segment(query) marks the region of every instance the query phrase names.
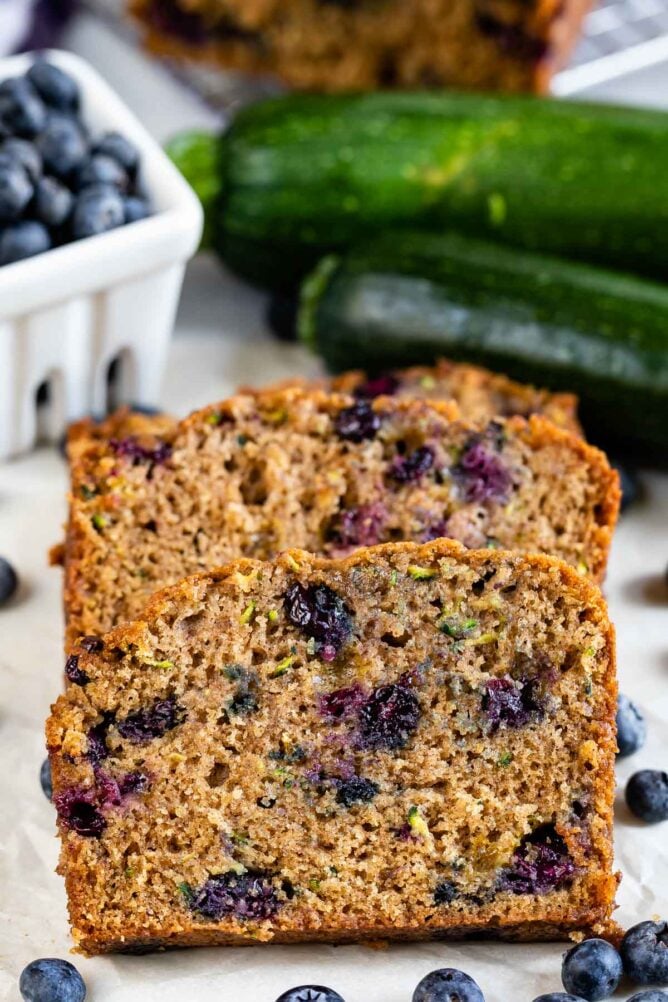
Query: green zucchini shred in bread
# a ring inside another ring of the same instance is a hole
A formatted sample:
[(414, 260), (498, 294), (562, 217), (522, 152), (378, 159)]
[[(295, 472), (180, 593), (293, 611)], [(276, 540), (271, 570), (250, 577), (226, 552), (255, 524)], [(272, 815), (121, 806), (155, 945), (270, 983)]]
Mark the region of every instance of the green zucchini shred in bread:
[(599, 589), (560, 560), (495, 551), (470, 551), (445, 539), (426, 544), (385, 544), (333, 561), (292, 550), (271, 563), (243, 560), (181, 582), (153, 597), (142, 618), (74, 649), (79, 677), (55, 705), (46, 729), (62, 847), (60, 860), (76, 944), (85, 953), (194, 945), (446, 937), (478, 933), (526, 940), (615, 933), (611, 920), (616, 883), (612, 862), (616, 687), (613, 631)]
[(72, 480), (69, 521), (61, 557), (65, 566), (65, 605), (68, 647), (80, 636), (101, 634), (120, 622), (137, 617), (153, 590), (242, 556), (266, 559), (293, 545), (334, 557), (360, 546), (393, 541), (424, 541), (446, 535), (472, 547), (494, 547), (558, 555), (598, 581), (603, 575), (619, 502), (618, 478), (602, 453), (541, 417), (500, 419), (474, 425), (461, 421), (453, 403), (383, 397), (368, 401), (294, 387), (251, 395), (245, 393), (171, 424), (160, 417), (159, 434), (153, 420), (119, 415), (99, 426), (84, 425), (75, 430), (70, 447)]

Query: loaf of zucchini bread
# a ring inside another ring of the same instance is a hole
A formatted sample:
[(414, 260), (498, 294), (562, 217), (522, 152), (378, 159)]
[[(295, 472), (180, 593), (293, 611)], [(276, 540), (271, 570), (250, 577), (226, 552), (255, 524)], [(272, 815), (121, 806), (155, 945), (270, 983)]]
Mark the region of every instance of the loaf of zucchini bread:
[(130, 0), (130, 7), (145, 29), (148, 44), (157, 52), (177, 58), (193, 58), (234, 70), (275, 75), (295, 88), (326, 91), (359, 90), (394, 87), (427, 88), (448, 86), (504, 91), (545, 91), (554, 70), (564, 63), (592, 0), (411, 0), (410, 4), (402, 0)]
[(138, 418), (132, 418), (134, 434), (125, 434), (128, 417), (122, 414), (91, 430), (89, 445), (84, 445), (85, 426), (75, 430), (69, 521), (63, 553), (68, 646), (81, 636), (101, 634), (120, 622), (136, 617), (153, 590), (241, 556), (268, 558), (294, 545), (330, 556), (346, 554), (356, 547), (398, 540), (424, 541), (446, 535), (472, 548), (493, 547), (556, 554), (596, 579), (602, 578), (619, 502), (618, 478), (602, 453), (541, 417), (499, 419), (477, 426), (460, 421), (454, 403), (380, 397), (370, 401), (294, 388), (254, 395), (243, 394), (197, 412), (166, 430), (161, 418), (161, 434), (137, 434)]
[(242, 560), (184, 581), (154, 596), (141, 619), (76, 648), (78, 677), (54, 706), (47, 735), (72, 927), (78, 947), (86, 953), (195, 945), (458, 936), (485, 930), (509, 938), (534, 939), (609, 932), (615, 889), (611, 842), (616, 692), (613, 634), (599, 590), (560, 560), (495, 551), (470, 551), (446, 539), (426, 544), (384, 544), (333, 561), (290, 550), (272, 562)]

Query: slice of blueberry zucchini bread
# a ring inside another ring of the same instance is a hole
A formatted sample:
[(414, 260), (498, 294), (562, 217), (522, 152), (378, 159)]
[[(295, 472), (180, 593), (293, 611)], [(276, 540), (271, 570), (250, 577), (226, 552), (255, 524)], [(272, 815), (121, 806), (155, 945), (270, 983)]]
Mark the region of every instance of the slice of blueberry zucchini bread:
[(85, 639), (75, 651), (78, 677), (54, 706), (47, 734), (71, 920), (78, 947), (87, 953), (178, 945), (458, 936), (484, 930), (511, 938), (536, 939), (608, 931), (615, 890), (611, 841), (616, 692), (613, 634), (599, 590), (565, 563), (546, 557), (466, 549), (446, 539), (426, 544), (384, 544), (332, 561), (294, 550), (268, 563), (244, 560), (181, 582), (153, 597), (142, 620), (121, 626), (100, 640)]
[(446, 86), (503, 91), (546, 91), (553, 72), (566, 60), (591, 0), (410, 0), (260, 0), (129, 0), (129, 7), (144, 26), (148, 45), (159, 53), (175, 58), (199, 60), (234, 70), (275, 75), (297, 89), (328, 91), (363, 90), (386, 88), (433, 88)]
[(472, 548), (495, 547), (556, 554), (598, 580), (603, 575), (619, 501), (618, 478), (602, 453), (542, 418), (498, 420), (477, 428), (458, 420), (454, 404), (384, 397), (368, 401), (293, 388), (256, 396), (242, 395), (195, 413), (161, 435), (115, 436), (126, 420), (123, 416), (95, 429), (88, 450), (78, 444), (73, 461), (69, 524), (64, 548), (67, 642), (102, 632), (138, 614), (153, 590), (244, 555), (264, 559), (295, 545), (331, 556), (379, 542), (406, 540), (423, 541), (446, 535)]

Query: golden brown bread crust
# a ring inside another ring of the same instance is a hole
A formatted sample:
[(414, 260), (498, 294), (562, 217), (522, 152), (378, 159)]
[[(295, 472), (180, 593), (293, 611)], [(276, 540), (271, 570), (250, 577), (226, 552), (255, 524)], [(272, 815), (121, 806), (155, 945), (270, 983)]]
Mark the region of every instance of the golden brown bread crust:
[(159, 435), (170, 432), (173, 427), (175, 419), (169, 415), (161, 413), (148, 415), (133, 411), (127, 406), (119, 409), (101, 421), (85, 418), (71, 424), (68, 429), (66, 448), (68, 461), (72, 464), (95, 442), (105, 442), (112, 438), (123, 438), (128, 436)]
[[(343, 930), (302, 929), (293, 931), (279, 930), (272, 936), (271, 943), (275, 945), (295, 945), (307, 943), (322, 943), (330, 945), (347, 945), (362, 944), (373, 946), (379, 943), (396, 942), (455, 941), (465, 939), (492, 939), (507, 942), (560, 942), (597, 936), (614, 943), (619, 943), (623, 932), (613, 919), (601, 920), (602, 910), (610, 908), (608, 894), (614, 894), (619, 883), (619, 876), (613, 876), (610, 881), (600, 884), (600, 903), (586, 910), (574, 911), (565, 923), (558, 915), (552, 921), (518, 922), (510, 927), (490, 926), (485, 919), (478, 924), (473, 923), (436, 930), (412, 927), (360, 926)], [(119, 953), (137, 954), (183, 948), (233, 946), (258, 946), (258, 938), (202, 928), (182, 927), (176, 924), (171, 928), (158, 927), (112, 940), (90, 936), (77, 942), (74, 952), (89, 956)]]
[(180, 60), (193, 60), (246, 73), (272, 75), (297, 89), (321, 91), (367, 90), (390, 87), (411, 88), (449, 86), (480, 90), (547, 92), (552, 74), (564, 64), (577, 38), (584, 15), (592, 5), (590, 0), (534, 0), (530, 4), (504, 0), (489, 0), (483, 5), (464, 0), (438, 0), (430, 2), (364, 4), (352, 10), (334, 4), (328, 7), (309, 0), (234, 0), (223, 5), (217, 0), (130, 0), (129, 7), (144, 29), (146, 46), (161, 55)]
[[(416, 366), (401, 370), (395, 374), (400, 381), (398, 393), (432, 399), (442, 399), (446, 392), (457, 403), (466, 419), (476, 421), (497, 416), (518, 416), (528, 417), (532, 414), (540, 414), (561, 428), (582, 436), (582, 428), (577, 417), (578, 399), (575, 394), (553, 392), (516, 382), (503, 374), (495, 373), (481, 367), (440, 359), (432, 366)], [(363, 371), (352, 371), (331, 379), (331, 389), (335, 392), (352, 393), (369, 379)]]
[[(611, 918), (617, 879), (612, 869), (616, 688), (614, 635), (600, 591), (563, 562), (542, 556), (523, 556), (506, 552), (469, 551), (443, 538), (427, 545), (400, 543), (359, 550), (343, 560), (331, 561), (298, 551), (282, 554), (273, 566), (246, 560), (184, 580), (152, 597), (141, 621), (120, 626), (105, 638), (102, 654), (78, 647), (79, 666), (90, 678), (89, 686), (72, 686), (56, 703), (47, 726), (47, 744), (51, 760), (56, 803), (66, 787), (80, 780), (88, 767), (80, 761), (87, 727), (105, 707), (133, 705), (132, 682), (145, 694), (165, 689), (188, 695), (214, 670), (198, 657), (189, 668), (171, 665), (171, 681), (163, 682), (164, 669), (148, 668), (154, 658), (189, 646), (179, 624), (200, 623), (208, 608), (219, 609), (229, 633), (218, 636), (216, 649), (243, 635), (244, 628), (228, 617), (226, 602), (233, 598), (239, 608), (271, 587), (275, 575), (281, 588), (290, 580), (330, 582), (352, 607), (353, 590), (376, 602), (367, 582), (384, 579), (392, 567), (391, 581), (409, 596), (432, 586), (433, 580), (417, 580), (412, 568), (428, 571), (434, 567), (440, 577), (471, 573), (473, 582), (493, 569), (526, 596), (533, 592), (561, 609), (572, 603), (575, 620), (583, 624), (596, 647), (595, 655), (586, 650), (588, 693), (577, 698), (594, 701), (583, 717), (573, 694), (580, 692), (579, 669), (568, 656), (560, 672), (575, 672), (569, 702), (575, 744), (564, 734), (564, 750), (587, 781), (587, 829), (576, 817), (570, 826), (557, 819), (557, 830), (576, 860), (578, 876), (572, 888), (534, 896), (519, 895), (496, 906), (494, 902), (465, 906), (435, 915), (416, 906), (415, 920), (393, 923), (372, 914), (361, 920), (359, 901), (351, 913), (337, 907), (326, 922), (321, 914), (310, 913), (306, 899), (292, 896), (284, 915), (248, 926), (232, 918), (204, 921), (177, 902), (168, 908), (156, 906), (156, 917), (152, 918), (151, 898), (142, 889), (148, 878), (121, 905), (99, 913), (94, 884), (102, 890), (118, 881), (113, 828), (100, 840), (82, 838), (61, 824), (62, 849), (60, 871), (65, 876), (72, 924), (78, 948), (86, 953), (178, 946), (275, 942), (355, 942), (360, 940), (449, 938), (482, 932), (509, 939), (545, 939), (592, 934), (616, 937), (617, 929)], [(185, 737), (180, 745), (146, 753), (147, 769), (157, 776), (162, 763), (189, 756)], [(127, 826), (140, 847), (131, 862), (134, 873), (142, 856), (143, 814)], [(526, 774), (527, 764), (519, 761), (524, 743), (530, 741), (521, 730), (515, 740), (507, 731), (501, 748), (514, 739), (518, 765)], [(334, 827), (330, 838), (338, 839), (365, 816), (355, 815), (340, 828)], [(230, 778), (231, 789), (240, 782), (253, 791), (253, 775), (247, 772)], [(302, 676), (293, 683), (296, 703), (308, 701)], [(171, 783), (194, 785), (195, 774), (173, 773)], [(368, 624), (359, 636), (360, 650), (372, 651)], [(170, 812), (152, 802), (150, 826)], [(473, 764), (485, 751), (485, 741), (466, 752)], [(388, 651), (387, 671), (402, 654), (394, 645)], [(204, 723), (195, 739), (201, 755), (205, 755)], [(285, 721), (269, 708), (269, 718), (279, 729)], [(159, 835), (157, 831), (148, 840), (157, 854)], [(212, 800), (204, 816), (221, 813)], [(504, 677), (503, 670), (490, 661), (488, 670)], [(151, 876), (149, 865), (148, 885), (162, 880), (162, 874)], [(433, 606), (432, 592), (417, 602)], [(526, 616), (530, 604), (523, 600), (519, 615)], [(419, 765), (424, 784), (429, 782), (428, 770)], [(408, 768), (410, 751), (404, 751), (402, 768)], [(419, 734), (410, 747), (420, 754)], [(224, 730), (215, 742), (228, 743)], [(243, 649), (237, 646), (235, 657), (243, 660)], [(404, 853), (399, 842), (391, 853)], [(547, 793), (551, 777), (542, 779)], [(559, 658), (559, 650), (549, 650), (551, 657)], [(359, 575), (371, 575), (356, 586)], [(178, 867), (169, 880), (178, 881)], [(369, 873), (375, 872), (372, 852)], [(188, 830), (188, 813), (181, 824)], [(265, 674), (260, 692), (268, 685)], [(555, 598), (545, 599), (546, 590)]]
[[(372, 502), (384, 467), (374, 452), (350, 448), (348, 456), (337, 453), (322, 470), (323, 450), (316, 447), (312, 461), (321, 463), (316, 476), (309, 458), (298, 484), (301, 492), (305, 478), (322, 483), (313, 499), (278, 495), (272, 510), (274, 542), (264, 543), (256, 528), (231, 533), (230, 512), (241, 510), (247, 520), (256, 507), (240, 508), (235, 494), (233, 509), (223, 509), (206, 528), (219, 537), (204, 556), (180, 543), (182, 560), (174, 560), (168, 579), (152, 573), (156, 563), (147, 564), (148, 570), (120, 582), (111, 577), (113, 569), (141, 556), (135, 539), (129, 552), (127, 540), (94, 529), (95, 518), (115, 519), (119, 510), (130, 520), (135, 497), (165, 500), (164, 476), (173, 477), (177, 487), (169, 486), (168, 495), (187, 490), (196, 472), (196, 490), (204, 494), (214, 481), (210, 472), (200, 473), (195, 464), (229, 418), (240, 433), (257, 409), (270, 415), (287, 413), (311, 429), (322, 419), (328, 422), (350, 399), (295, 387), (251, 396), (245, 394), (192, 414), (182, 422), (166, 424), (161, 417), (159, 442), (173, 448), (175, 472), (167, 465), (155, 470), (152, 479), (140, 483), (127, 477), (141, 475), (120, 469), (108, 442), (118, 437), (132, 420), (134, 429), (153, 434), (154, 419), (129, 417), (122, 413), (93, 428), (88, 439), (85, 423), (76, 428), (71, 460), (72, 491), (64, 551), (65, 583), (66, 647), (85, 634), (103, 632), (121, 618), (132, 618), (152, 591), (183, 575), (241, 554), (269, 556), (295, 541), (316, 551), (328, 552), (320, 526), (300, 538), (287, 535), (286, 511), (309, 502), (315, 519), (321, 505), (327, 505), (325, 522), (340, 502), (334, 498), (328, 477), (344, 473), (350, 482), (368, 480), (371, 493), (360, 502)], [(570, 518), (546, 492), (540, 508), (525, 525), (519, 510), (510, 515), (517, 531), (508, 523), (505, 539), (499, 526), (491, 522), (491, 536), (516, 549), (553, 552), (572, 561), (596, 580), (602, 580), (619, 505), (618, 477), (603, 453), (543, 418), (533, 415), (528, 422), (515, 416), (502, 422), (506, 440), (538, 466), (532, 476), (554, 479), (551, 492), (564, 492), (558, 479), (580, 477), (592, 510), (576, 533), (576, 549), (566, 550), (566, 528), (560, 537), (555, 531)], [(474, 432), (456, 420), (457, 410), (453, 403), (379, 397), (372, 405), (375, 412), (413, 429), (413, 436), (424, 426), (438, 427), (437, 436), (455, 434), (466, 440)], [(393, 538), (424, 538), (420, 523), (413, 529), (412, 513), (430, 503), (442, 505), (448, 488), (429, 484), (423, 491), (391, 494), (405, 522), (395, 524)], [(272, 450), (279, 449), (277, 474), (279, 486), (283, 483), (281, 470), (297, 461), (292, 444), (292, 426), (287, 424), (285, 432), (270, 430)], [(119, 589), (124, 602), (140, 602), (119, 607), (119, 614), (110, 620), (100, 612), (99, 596), (109, 586)], [(534, 504), (528, 480), (522, 504)], [(470, 543), (466, 545), (486, 545), (474, 535)], [(260, 514), (266, 527), (267, 501)], [(448, 534), (462, 540), (459, 530), (451, 529)], [(145, 519), (155, 519), (149, 503)], [(212, 414), (221, 420), (219, 425), (211, 426)], [(147, 544), (155, 545), (155, 536), (147, 536)], [(504, 518), (502, 507), (494, 518)]]
[[(533, 414), (540, 414), (561, 428), (582, 437), (583, 431), (578, 418), (578, 398), (574, 393), (554, 392), (517, 382), (502, 374), (496, 373), (481, 367), (440, 358), (433, 366), (414, 366), (385, 374), (397, 382), (392, 395), (432, 400), (452, 400), (457, 404), (465, 420), (476, 423), (499, 417), (521, 416), (527, 418)], [(354, 369), (334, 377), (309, 382), (293, 379), (274, 384), (273, 389), (290, 386), (305, 386), (324, 389), (331, 392), (346, 393), (362, 396), (379, 395), (367, 373)], [(263, 392), (242, 386), (240, 392)]]

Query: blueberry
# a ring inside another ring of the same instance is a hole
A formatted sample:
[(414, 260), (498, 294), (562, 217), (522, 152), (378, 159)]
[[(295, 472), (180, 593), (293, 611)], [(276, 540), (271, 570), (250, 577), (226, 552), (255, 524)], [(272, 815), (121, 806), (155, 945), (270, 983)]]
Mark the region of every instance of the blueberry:
[(18, 587), (18, 577), (12, 565), (4, 558), (0, 556), (0, 606), (9, 601), (15, 593)]
[(60, 821), (65, 827), (83, 837), (100, 838), (106, 827), (106, 821), (99, 808), (97, 793), (95, 789), (79, 787), (72, 787), (55, 795), (53, 799)]
[(341, 409), (334, 420), (335, 431), (342, 440), (359, 443), (365, 440), (370, 440), (374, 439), (381, 426), (381, 418), (366, 401), (359, 401), (351, 406)]
[(644, 718), (635, 705), (630, 701), (628, 697), (620, 693), (618, 699), (616, 720), (617, 732), (618, 756), (625, 757), (633, 754), (641, 748), (645, 742), (646, 734), (646, 727)]
[(33, 207), (36, 218), (49, 227), (58, 228), (64, 224), (70, 214), (74, 201), (73, 195), (68, 188), (55, 178), (47, 176), (40, 179), (36, 184)]
[(150, 214), (150, 209), (148, 203), (145, 199), (135, 196), (131, 196), (124, 199), (124, 220), (126, 224), (138, 221), (147, 218)]
[(515, 680), (508, 678), (492, 678), (486, 684), (481, 704), (492, 732), (502, 727), (517, 728), (524, 726), (533, 720), (543, 717), (544, 709), (537, 693), (539, 682), (535, 679), (525, 679)]
[(435, 887), (433, 896), (435, 905), (444, 905), (449, 904), (458, 897), (458, 890), (453, 882), (446, 880), (442, 880)]
[(380, 542), (388, 514), (387, 510), (381, 502), (372, 502), (372, 503), (347, 509), (342, 512), (333, 531), (334, 536), (339, 544), (346, 547), (370, 546)]
[(4, 140), (0, 146), (0, 157), (6, 156), (21, 166), (25, 170), (33, 184), (42, 176), (42, 159), (34, 144), (28, 140), (17, 138), (9, 138)]
[(342, 719), (356, 714), (367, 698), (364, 691), (357, 682), (350, 686), (340, 688), (324, 695), (319, 698), (318, 707), (320, 713), (325, 717), (331, 720)]
[(122, 197), (118, 191), (111, 187), (99, 186), (91, 186), (83, 191), (77, 198), (75, 203), (72, 220), (72, 232), (74, 239), (80, 239), (100, 234), (118, 227), (124, 224), (124, 209)]
[(123, 775), (118, 782), (119, 791), (121, 796), (127, 796), (133, 794), (142, 792), (148, 788), (150, 781), (148, 776), (140, 772), (134, 772)]
[[(233, 673), (228, 674), (229, 679), (238, 679), (238, 685), (231, 700), (227, 706), (228, 712), (233, 715), (246, 716), (255, 712), (258, 708), (258, 698), (257, 693), (258, 679), (255, 673), (236, 665)], [(238, 674), (235, 672), (238, 667)]]
[(635, 983), (641, 985), (668, 985), (668, 922), (643, 921), (629, 929), (623, 938), (620, 948), (625, 974)]
[(87, 143), (82, 129), (76, 121), (66, 115), (57, 112), (51, 114), (43, 131), (38, 137), (36, 141), (37, 148), (41, 154), (46, 170), (62, 179), (67, 179), (83, 162), (87, 154)]
[(32, 84), (24, 77), (4, 79), (0, 84), (0, 120), (12, 135), (27, 138), (33, 138), (44, 128), (47, 118), (47, 110)]
[(352, 630), (351, 614), (344, 602), (333, 590), (324, 585), (313, 585), (305, 587), (295, 582), (286, 592), (284, 604), (288, 618), (292, 624), (299, 627), (310, 637), (317, 641), (319, 654), (324, 660), (331, 661), (348, 639)]
[(79, 639), (79, 646), (88, 653), (100, 653), (104, 648), (104, 643), (102, 639), (96, 636), (90, 635), (86, 635)]
[(103, 155), (116, 161), (131, 178), (135, 176), (139, 163), (139, 153), (136, 147), (129, 140), (119, 133), (111, 132), (102, 136), (95, 144), (93, 148), (93, 153)]
[(13, 224), (0, 231), (0, 265), (5, 265), (34, 256), (51, 248), (51, 239), (47, 230), (41, 222), (25, 220)]
[(375, 378), (367, 380), (357, 386), (354, 390), (354, 396), (360, 399), (372, 399), (384, 395), (391, 396), (395, 394), (399, 388), (400, 382), (398, 378), (392, 374), (386, 374)]
[(52, 799), (53, 791), (52, 786), (51, 769), (49, 760), (48, 758), (44, 760), (40, 769), (40, 781), (42, 789), (46, 797), (49, 801)]
[(668, 1002), (668, 993), (662, 991), (657, 989), (651, 989), (648, 991), (644, 991), (633, 995), (627, 1002)]
[(27, 173), (23, 166), (6, 154), (0, 156), (0, 224), (10, 222), (18, 219), (30, 201), (33, 195), (33, 186)]
[(316, 985), (304, 985), (289, 990), (280, 995), (276, 1002), (344, 1002), (343, 998), (335, 991), (327, 987)]
[(87, 747), (86, 758), (93, 766), (97, 766), (108, 757), (109, 753), (107, 745), (107, 736), (112, 717), (105, 716), (102, 722), (91, 728), (87, 733)]
[(111, 439), (109, 445), (116, 455), (132, 460), (134, 465), (144, 462), (154, 465), (164, 464), (172, 455), (172, 446), (165, 442), (158, 440), (156, 444), (151, 446), (143, 446), (133, 435), (122, 439)]
[(622, 463), (613, 457), (610, 461), (612, 466), (617, 470), (620, 480), (621, 496), (621, 512), (626, 511), (639, 497), (641, 488), (637, 472), (634, 468), (628, 466)]
[(534, 1002), (587, 1002), (580, 997), (567, 993), (557, 992), (555, 993), (550, 993), (541, 995), (532, 1001)]
[(476, 436), (466, 445), (454, 472), (457, 479), (461, 482), (465, 501), (478, 503), (487, 502), (506, 503), (512, 482), (510, 474), (504, 462), (480, 436)]
[(210, 876), (200, 889), (189, 894), (187, 899), (190, 909), (206, 918), (218, 921), (229, 914), (243, 920), (269, 919), (277, 912), (281, 903), (272, 884), (262, 871), (248, 870), (242, 874), (232, 871)]
[(128, 175), (116, 160), (102, 154), (93, 154), (84, 161), (76, 172), (75, 183), (77, 190), (82, 190), (92, 185), (101, 184), (117, 188), (120, 191), (125, 191), (128, 186)]
[(444, 519), (437, 519), (427, 523), (421, 538), (421, 541), (428, 542), (448, 535), (448, 522)]
[(117, 728), (120, 735), (135, 744), (142, 744), (162, 736), (182, 723), (185, 719), (186, 713), (183, 707), (179, 705), (172, 696), (165, 699), (155, 701), (151, 707), (140, 710), (128, 716), (117, 724)]
[(95, 793), (99, 807), (116, 806), (120, 805), (122, 800), (119, 785), (115, 778), (100, 768), (96, 768), (95, 773)]
[(86, 996), (86, 986), (79, 972), (70, 962), (57, 958), (46, 958), (33, 961), (25, 967), (20, 977), (19, 989), (24, 1002), (83, 1002)]
[(360, 733), (365, 747), (377, 749), (396, 749), (404, 747), (411, 735), (417, 728), (420, 717), (420, 705), (416, 694), (407, 686), (400, 683), (378, 686), (359, 710)]
[(26, 74), (28, 78), (45, 103), (53, 108), (64, 111), (75, 111), (79, 108), (80, 100), (80, 92), (78, 83), (67, 73), (58, 67), (42, 58), (37, 58)]
[(336, 797), (336, 802), (346, 807), (359, 803), (367, 803), (373, 800), (379, 790), (379, 786), (373, 781), (359, 776), (355, 776), (348, 780), (341, 781), (338, 787)]
[(622, 960), (617, 950), (609, 943), (601, 939), (593, 938), (576, 945), (564, 955), (561, 975), (564, 989), (591, 1002), (609, 998), (616, 990), (623, 973)]
[[(94, 804), (98, 807), (119, 806), (125, 797), (143, 792), (147, 789), (150, 784), (149, 778), (146, 774), (138, 772), (128, 773), (117, 777), (105, 772), (99, 765), (99, 761), (93, 760), (95, 781)], [(86, 757), (91, 760), (90, 748)], [(105, 748), (105, 757), (107, 753)]]
[(411, 1002), (484, 1002), (484, 996), (476, 982), (468, 975), (455, 969), (445, 968), (430, 973), (421, 980), (414, 992)]
[(66, 677), (71, 683), (83, 686), (89, 683), (90, 679), (86, 672), (79, 667), (79, 656), (75, 654), (68, 656), (65, 666), (65, 673)]
[(529, 836), (524, 836), (509, 865), (501, 870), (497, 883), (498, 890), (519, 894), (545, 894), (563, 885), (575, 873), (575, 866), (565, 842), (552, 824), (545, 824), (537, 828)]
[(433, 466), (435, 456), (430, 446), (421, 446), (409, 454), (395, 457), (390, 468), (390, 476), (399, 483), (409, 483), (418, 482), (424, 474), (428, 472)]
[(633, 814), (642, 820), (651, 823), (655, 823), (668, 820), (668, 773), (657, 770), (646, 769), (635, 773), (629, 780), (625, 790), (626, 803)]

